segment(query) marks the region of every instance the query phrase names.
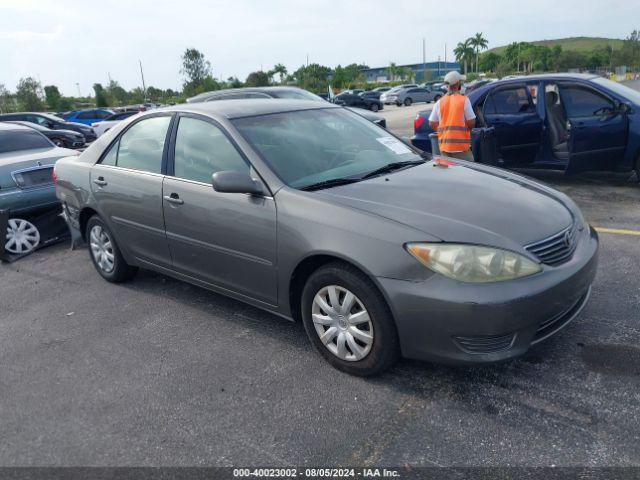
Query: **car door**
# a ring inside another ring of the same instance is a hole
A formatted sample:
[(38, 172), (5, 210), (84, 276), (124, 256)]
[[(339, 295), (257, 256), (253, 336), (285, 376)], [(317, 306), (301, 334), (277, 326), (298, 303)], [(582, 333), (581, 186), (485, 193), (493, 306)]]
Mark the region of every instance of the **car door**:
[(206, 117), (182, 114), (175, 128), (169, 174), (164, 181), (163, 190), (166, 231), (175, 271), (217, 286), (273, 305), (277, 303), (276, 253), (276, 206), (273, 198), (267, 195), (258, 197), (245, 194), (215, 192), (211, 183), (213, 172), (229, 170), (250, 172), (250, 165), (221, 126)]
[(541, 147), (543, 128), (543, 123), (529, 90), (525, 84), (513, 84), (499, 87), (491, 91), (485, 99), (482, 109), (484, 119), (486, 124), (495, 128), (497, 142), (501, 158), (507, 166), (512, 165), (521, 165), (531, 163), (535, 160)]
[(619, 103), (606, 94), (589, 85), (567, 82), (558, 83), (561, 101), (565, 109), (569, 123), (569, 164), (567, 168), (567, 172), (576, 172), (590, 170), (613, 170), (619, 160), (623, 158), (627, 144), (628, 126), (627, 113), (619, 108)]
[(150, 117), (146, 117), (130, 125), (109, 148), (97, 164), (93, 166), (90, 173), (92, 190), (99, 212), (112, 230), (121, 248), (141, 262), (170, 268), (171, 262), (164, 224), (162, 198), (163, 165), (166, 165), (166, 147), (171, 119), (171, 114), (161, 114)]

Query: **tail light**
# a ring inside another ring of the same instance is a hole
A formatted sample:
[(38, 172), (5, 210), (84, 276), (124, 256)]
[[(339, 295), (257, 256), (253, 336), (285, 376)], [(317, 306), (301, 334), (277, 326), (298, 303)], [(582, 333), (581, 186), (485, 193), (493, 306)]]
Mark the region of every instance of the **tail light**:
[(421, 115), (417, 114), (414, 120), (414, 132), (418, 130), (424, 123), (425, 120), (424, 119)]
[(52, 180), (54, 185), (58, 183), (58, 176), (56, 171), (55, 164), (52, 170)]
[(99, 126), (100, 124), (100, 122), (94, 122), (96, 123), (92, 123), (91, 126), (93, 128), (95, 128)]

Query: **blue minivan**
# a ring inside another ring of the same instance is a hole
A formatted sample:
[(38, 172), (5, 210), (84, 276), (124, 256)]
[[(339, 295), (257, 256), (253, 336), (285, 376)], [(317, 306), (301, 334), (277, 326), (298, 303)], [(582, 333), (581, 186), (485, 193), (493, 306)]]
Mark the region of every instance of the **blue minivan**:
[(87, 125), (91, 125), (92, 123), (101, 121), (110, 116), (114, 114), (114, 111), (109, 109), (103, 108), (97, 108), (95, 109), (89, 109), (73, 111), (65, 115), (64, 119), (69, 122), (73, 122), (82, 123)]
[[(473, 91), (468, 95), (477, 116), (477, 127), (493, 129), (496, 142), (496, 154), (493, 162), (484, 161), (476, 155), (476, 159), (484, 163), (493, 163), (507, 168), (514, 167), (540, 168), (562, 170), (569, 173), (591, 170), (624, 171), (636, 170), (640, 179), (640, 93), (622, 84), (595, 75), (583, 74), (548, 74), (516, 77), (493, 82)], [(425, 151), (431, 151), (430, 134), (435, 132), (429, 127), (428, 117), (431, 111), (422, 111), (415, 117), (412, 144)]]

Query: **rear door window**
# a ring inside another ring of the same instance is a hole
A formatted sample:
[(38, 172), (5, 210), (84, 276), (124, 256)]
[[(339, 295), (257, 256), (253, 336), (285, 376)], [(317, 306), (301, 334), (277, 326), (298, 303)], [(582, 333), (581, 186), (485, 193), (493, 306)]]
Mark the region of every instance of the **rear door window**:
[[(138, 170), (154, 173), (161, 173), (162, 169), (162, 160), (167, 131), (171, 118), (170, 116), (161, 116), (144, 119), (136, 123), (130, 128), (120, 137), (116, 163), (118, 167), (128, 168)], [(111, 153), (111, 150), (102, 162), (104, 162)]]
[(535, 111), (535, 107), (528, 96), (527, 89), (523, 86), (513, 86), (515, 87), (502, 88), (489, 94), (484, 105), (484, 114), (517, 114), (530, 113)]

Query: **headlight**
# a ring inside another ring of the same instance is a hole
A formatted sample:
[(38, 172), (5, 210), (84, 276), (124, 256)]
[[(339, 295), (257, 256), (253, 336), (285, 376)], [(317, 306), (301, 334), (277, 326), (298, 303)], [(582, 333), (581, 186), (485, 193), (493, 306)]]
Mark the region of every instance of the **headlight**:
[(488, 247), (459, 244), (435, 243), (411, 243), (406, 245), (406, 250), (419, 261), (432, 270), (449, 278), (463, 282), (484, 283), (511, 280), (535, 274), (542, 270), (538, 264), (521, 255), (510, 251)]

